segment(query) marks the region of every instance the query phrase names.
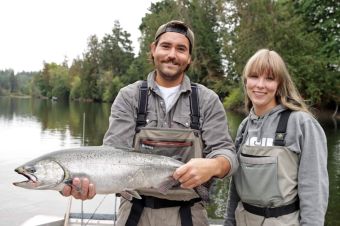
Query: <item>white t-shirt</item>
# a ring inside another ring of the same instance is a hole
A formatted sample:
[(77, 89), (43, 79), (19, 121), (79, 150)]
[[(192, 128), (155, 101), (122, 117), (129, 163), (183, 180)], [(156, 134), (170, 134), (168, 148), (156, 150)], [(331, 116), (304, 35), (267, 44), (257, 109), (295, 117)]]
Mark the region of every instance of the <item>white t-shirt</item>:
[(158, 87), (163, 98), (165, 102), (166, 110), (166, 112), (168, 112), (174, 104), (174, 100), (177, 93), (178, 93), (180, 86), (180, 85), (174, 87), (166, 88), (168, 87), (163, 87), (157, 84), (157, 88)]

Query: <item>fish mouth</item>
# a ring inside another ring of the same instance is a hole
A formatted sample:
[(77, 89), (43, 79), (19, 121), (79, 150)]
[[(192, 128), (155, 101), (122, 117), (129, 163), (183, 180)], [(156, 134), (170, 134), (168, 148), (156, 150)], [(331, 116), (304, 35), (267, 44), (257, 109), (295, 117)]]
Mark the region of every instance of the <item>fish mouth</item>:
[(19, 169), (15, 169), (15, 173), (16, 172), (21, 175), (27, 178), (28, 179), (23, 181), (17, 182), (13, 182), (14, 185), (18, 185), (26, 183), (26, 184), (29, 183), (36, 184), (38, 182), (38, 178), (33, 174), (26, 171), (22, 169), (18, 168)]

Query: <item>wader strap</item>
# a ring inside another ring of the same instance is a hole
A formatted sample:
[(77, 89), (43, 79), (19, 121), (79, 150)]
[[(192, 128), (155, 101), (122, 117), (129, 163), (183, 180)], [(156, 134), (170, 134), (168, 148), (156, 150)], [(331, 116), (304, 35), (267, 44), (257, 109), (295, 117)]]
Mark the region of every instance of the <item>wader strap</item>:
[[(147, 81), (144, 80), (139, 90), (139, 101), (137, 113), (136, 129), (137, 131), (139, 127), (144, 127), (146, 124), (147, 109), (148, 103), (148, 90)], [(190, 127), (193, 129), (199, 130), (199, 120), (200, 116), (199, 111), (199, 101), (197, 89), (197, 84), (193, 83), (191, 83), (191, 87), (192, 91), (190, 96), (190, 100), (191, 122)]]
[(162, 199), (150, 196), (142, 196), (141, 195), (142, 199), (137, 199), (133, 198), (131, 210), (126, 223), (125, 226), (136, 226), (138, 223), (143, 211), (144, 207), (155, 209), (174, 207), (180, 207), (179, 211), (181, 220), (181, 225), (184, 226), (193, 226), (191, 212), (191, 207), (197, 202), (201, 201), (201, 198), (196, 198), (188, 201), (184, 201), (170, 200)]
[(241, 145), (242, 142), (244, 137), (244, 133), (247, 125), (247, 121), (246, 121), (241, 130), (241, 134), (235, 141), (235, 146), (236, 150), (238, 150), (240, 145)]
[(125, 226), (137, 226), (137, 225), (139, 221), (144, 208), (143, 201), (139, 199), (134, 199), (130, 202), (132, 202), (132, 206), (126, 223)]
[(193, 83), (191, 83), (191, 89), (192, 91), (190, 97), (190, 105), (191, 113), (190, 118), (191, 116), (191, 123), (190, 127), (193, 129), (199, 130), (199, 120), (200, 116), (199, 111), (199, 102), (197, 90), (197, 84)]
[(143, 81), (141, 86), (139, 90), (139, 103), (137, 115), (136, 128), (137, 129), (138, 127), (145, 126), (146, 124), (147, 107), (148, 103), (148, 95), (147, 97), (148, 90), (147, 81)]
[(191, 211), (191, 206), (187, 205), (185, 206), (181, 206), (179, 210), (180, 215), (181, 223), (182, 226), (193, 226)]
[(262, 207), (254, 206), (250, 204), (242, 202), (244, 209), (250, 213), (268, 218), (274, 217), (276, 218), (280, 216), (289, 214), (299, 210), (299, 200), (296, 200), (296, 201), (290, 204), (284, 206), (271, 208)]
[[(285, 138), (288, 120), (291, 113), (291, 110), (287, 109), (281, 113), (280, 118), (276, 131), (275, 135), (274, 144), (276, 146), (284, 146), (285, 144)], [(246, 121), (241, 130), (241, 134), (239, 138), (235, 141), (236, 150), (238, 150), (239, 145), (241, 144), (243, 140), (244, 134), (247, 124), (247, 122)]]
[(286, 110), (282, 112), (280, 118), (276, 131), (274, 143), (275, 146), (285, 146), (285, 139), (287, 126), (289, 117), (291, 113), (291, 110)]

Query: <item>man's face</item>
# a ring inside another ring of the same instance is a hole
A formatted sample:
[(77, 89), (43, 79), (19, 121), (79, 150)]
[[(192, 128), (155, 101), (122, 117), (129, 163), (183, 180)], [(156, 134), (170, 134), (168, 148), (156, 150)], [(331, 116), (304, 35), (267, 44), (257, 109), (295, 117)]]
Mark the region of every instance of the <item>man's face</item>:
[(156, 82), (160, 85), (166, 87), (171, 87), (180, 84), (183, 78), (185, 71), (187, 67), (191, 62), (191, 56), (189, 52), (189, 48), (190, 44), (188, 39), (182, 34), (175, 32), (166, 32), (160, 36), (158, 44), (152, 43), (151, 48), (151, 52), (154, 59), (155, 68), (157, 73), (156, 78)]

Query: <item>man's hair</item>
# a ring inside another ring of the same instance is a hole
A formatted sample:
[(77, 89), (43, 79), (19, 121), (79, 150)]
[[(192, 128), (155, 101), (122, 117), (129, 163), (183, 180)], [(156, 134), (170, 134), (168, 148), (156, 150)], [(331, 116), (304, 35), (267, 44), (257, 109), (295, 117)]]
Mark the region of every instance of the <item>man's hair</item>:
[(190, 55), (192, 52), (192, 51), (194, 44), (194, 34), (187, 24), (186, 26), (186, 24), (184, 22), (177, 20), (173, 20), (171, 21), (166, 23), (160, 26), (156, 32), (154, 41), (157, 43), (161, 35), (167, 32), (176, 32), (184, 35), (188, 39), (190, 44), (189, 49)]

